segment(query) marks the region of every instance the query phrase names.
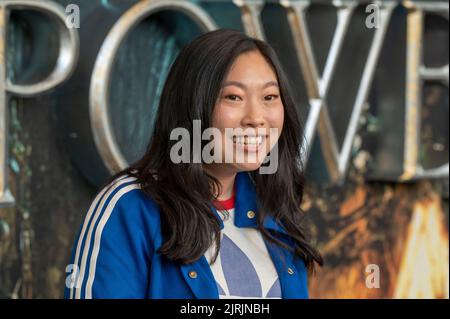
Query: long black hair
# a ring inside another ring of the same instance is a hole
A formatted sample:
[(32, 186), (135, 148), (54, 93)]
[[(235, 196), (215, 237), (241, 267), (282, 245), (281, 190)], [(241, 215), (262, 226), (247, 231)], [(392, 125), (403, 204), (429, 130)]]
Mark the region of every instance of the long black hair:
[[(296, 255), (303, 258), (309, 270), (313, 272), (315, 263), (324, 264), (321, 255), (309, 242), (305, 225), (304, 214), (300, 207), (303, 198), (304, 180), (300, 156), (302, 129), (297, 110), (289, 93), (288, 83), (275, 52), (267, 43), (233, 30), (220, 29), (202, 35), (183, 48), (172, 65), (162, 92), (153, 133), (146, 151), (143, 157), (123, 171), (115, 175), (112, 179), (124, 174), (135, 176), (144, 192), (159, 205), (161, 213), (162, 231), (165, 240), (158, 252), (171, 260), (183, 263), (189, 263), (199, 259), (214, 242), (220, 248), (220, 223), (211, 210), (210, 204), (215, 198), (216, 190), (221, 189), (220, 184), (214, 177), (206, 173), (201, 163), (183, 163), (176, 164), (171, 161), (170, 154), (171, 147), (177, 142), (169, 139), (172, 129), (180, 127), (186, 128), (193, 135), (193, 120), (201, 120), (202, 129), (211, 127), (213, 110), (226, 75), (236, 58), (242, 53), (258, 50), (272, 67), (277, 76), (285, 114), (283, 129), (278, 142), (278, 170), (273, 174), (259, 174), (257, 170), (249, 173), (254, 181), (259, 204), (258, 217), (258, 227), (265, 239), (292, 250)], [(273, 234), (262, 227), (262, 222), (269, 214), (283, 225), (295, 244), (293, 248), (276, 238)], [(217, 248), (214, 260), (219, 252)]]

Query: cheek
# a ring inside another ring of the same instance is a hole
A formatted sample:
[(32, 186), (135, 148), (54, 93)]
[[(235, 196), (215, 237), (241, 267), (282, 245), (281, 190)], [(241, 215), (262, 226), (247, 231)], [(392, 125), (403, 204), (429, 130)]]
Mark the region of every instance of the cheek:
[(237, 114), (236, 110), (232, 110), (231, 108), (227, 108), (226, 106), (218, 104), (215, 108), (213, 114), (212, 122), (212, 126), (217, 128), (221, 130), (223, 130), (226, 128), (234, 128), (238, 126), (239, 124), (239, 114)]
[(280, 105), (274, 108), (268, 113), (267, 117), (270, 127), (274, 128), (278, 128), (280, 135), (283, 128), (284, 122), (284, 108), (282, 104), (280, 104)]

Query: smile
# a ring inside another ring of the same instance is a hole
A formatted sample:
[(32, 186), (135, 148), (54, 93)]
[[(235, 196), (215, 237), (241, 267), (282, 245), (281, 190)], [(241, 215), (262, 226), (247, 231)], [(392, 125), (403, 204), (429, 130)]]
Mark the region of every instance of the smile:
[(254, 146), (258, 146), (262, 144), (265, 138), (265, 136), (260, 136), (262, 135), (258, 136), (233, 136), (233, 142), (238, 145), (245, 145)]

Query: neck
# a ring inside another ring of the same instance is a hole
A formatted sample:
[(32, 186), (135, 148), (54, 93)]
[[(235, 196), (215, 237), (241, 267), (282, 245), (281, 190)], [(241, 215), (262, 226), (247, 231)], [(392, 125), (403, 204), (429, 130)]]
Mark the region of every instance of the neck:
[(235, 178), (236, 176), (236, 171), (231, 169), (227, 169), (224, 165), (212, 164), (204, 165), (204, 169), (212, 176), (216, 178), (219, 182), (221, 186), (221, 193), (217, 194), (217, 200), (224, 200), (228, 199), (232, 196)]

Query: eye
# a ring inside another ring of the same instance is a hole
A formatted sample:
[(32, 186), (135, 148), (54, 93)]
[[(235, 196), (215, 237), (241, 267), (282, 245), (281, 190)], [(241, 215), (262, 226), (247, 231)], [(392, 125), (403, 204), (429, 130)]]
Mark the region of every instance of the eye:
[(231, 94), (230, 95), (226, 95), (225, 98), (226, 99), (228, 99), (232, 101), (238, 101), (242, 100), (240, 96)]
[(266, 95), (264, 98), (265, 101), (273, 101), (279, 98), (279, 95), (273, 94), (271, 95)]

